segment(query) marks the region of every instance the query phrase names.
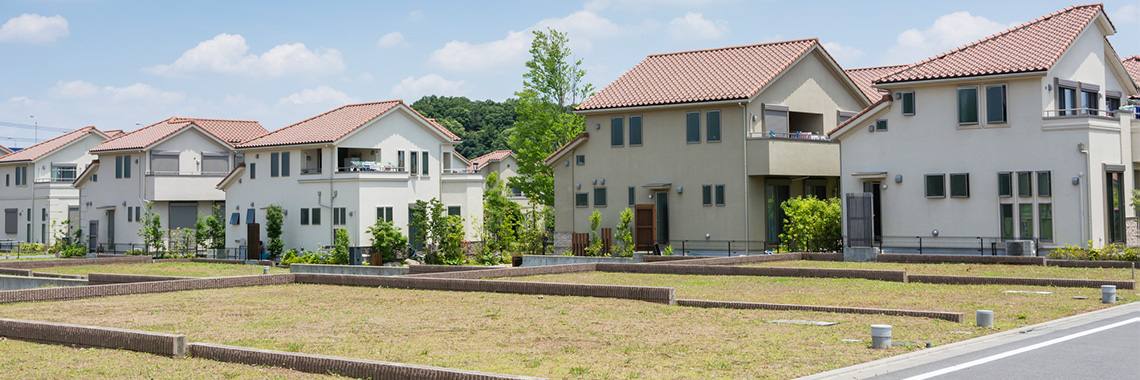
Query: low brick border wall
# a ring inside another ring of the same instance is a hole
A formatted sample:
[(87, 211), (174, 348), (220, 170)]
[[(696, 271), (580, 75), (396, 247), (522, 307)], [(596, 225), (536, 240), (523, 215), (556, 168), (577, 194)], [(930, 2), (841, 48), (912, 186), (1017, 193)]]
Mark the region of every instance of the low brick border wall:
[(146, 282), (165, 281), (195, 279), (190, 277), (161, 276), (122, 274), (94, 273), (90, 273), (87, 278), (89, 285), (96, 285)]
[(537, 379), (537, 378), (490, 373), (380, 361), (278, 351), (203, 343), (189, 343), (190, 356), (218, 361), (256, 365), (280, 367), (302, 372), (321, 374), (333, 374), (354, 378), (432, 380), (444, 379), (465, 380), (522, 379)]
[(313, 264), (298, 264), (289, 265), (289, 273), (310, 273), (333, 274), (355, 275), (378, 276), (397, 276), (406, 274), (410, 271), (408, 267), (397, 267), (375, 266), (351, 265)]
[(16, 291), (20, 291), (30, 289), (38, 289), (50, 287), (81, 287), (88, 284), (87, 280), (76, 279), (42, 278), (26, 276), (16, 276), (0, 275), (0, 294)]
[(0, 275), (24, 276), (28, 277), (32, 276), (33, 271), (25, 269), (4, 268), (0, 267)]
[(56, 301), (124, 295), (169, 292), (255, 286), (280, 285), (289, 284), (294, 282), (293, 274), (276, 274), (268, 275), (224, 277), (137, 283), (98, 285), (61, 288), (49, 288), (6, 291), (0, 291), (0, 304), (20, 302)]
[(817, 261), (844, 261), (843, 253), (839, 252), (838, 253), (832, 252), (802, 252), (801, 255), (802, 260)]
[(590, 272), (596, 270), (598, 263), (588, 263), (584, 264), (574, 264), (536, 267), (524, 267), (498, 268), (481, 270), (459, 271), (421, 274), (404, 276), (405, 277), (447, 278), (456, 279), (477, 279), (500, 278), (530, 276), (552, 274)]
[(1087, 260), (1076, 260), (1050, 259), (1045, 264), (1049, 266), (1083, 268), (1133, 268), (1134, 265), (1140, 269), (1140, 263), (1129, 261), (1109, 261)]
[(27, 261), (5, 262), (0, 262), (0, 267), (22, 269), (32, 269), (63, 266), (82, 266), (87, 265), (110, 264), (143, 263), (148, 263), (152, 262), (152, 258), (148, 256), (129, 256), (125, 257), (80, 259), (37, 260)]
[(503, 267), (493, 266), (478, 266), (462, 265), (458, 266), (442, 265), (408, 265), (408, 274), (414, 275), (415, 274), (436, 273), (453, 272), (474, 271), (483, 270), (504, 269)]
[(849, 314), (865, 314), (918, 317), (946, 320), (951, 322), (960, 323), (964, 321), (964, 313), (933, 311), (894, 309), (863, 308), (859, 307), (822, 306), (804, 305), (761, 303), (722, 301), (699, 300), (687, 299), (678, 299), (675, 304), (682, 306), (709, 308), (750, 309), (775, 310), (792, 310), (826, 312)]
[(597, 271), (606, 272), (655, 274), (698, 275), (766, 276), (787, 277), (836, 278), (858, 278), (874, 280), (897, 282), (907, 282), (907, 275), (905, 271), (899, 270), (878, 270), (815, 268), (752, 267), (723, 266), (703, 265), (687, 265), (690, 261), (685, 261), (684, 264), (655, 265), (637, 264), (597, 264)]
[(647, 254), (643, 256), (643, 262), (648, 263), (657, 263), (675, 261), (687, 260), (702, 259), (707, 257), (693, 256), (686, 256), (670, 255), (672, 256), (656, 255)]
[(385, 287), (390, 288), (425, 290), (483, 292), (563, 296), (573, 296), (627, 299), (667, 304), (673, 304), (675, 297), (674, 288), (634, 286), (554, 283), (519, 281), (478, 280), (403, 276), (391, 277), (316, 274), (294, 273), (296, 283), (350, 286)]
[(780, 254), (776, 254), (766, 255), (768, 254), (745, 256), (702, 258), (690, 260), (677, 260), (654, 263), (656, 265), (675, 265), (679, 264), (690, 265), (736, 265), (780, 261), (794, 261), (802, 259), (802, 253), (784, 253)]
[(0, 336), (24, 340), (86, 346), (111, 348), (150, 353), (179, 358), (186, 355), (186, 339), (184, 335), (180, 335), (111, 328), (0, 318)]
[(85, 279), (84, 275), (61, 274), (55, 273), (31, 272), (31, 277), (46, 278), (69, 279)]
[(1065, 287), (1090, 288), (1099, 288), (1103, 285), (1114, 285), (1119, 289), (1135, 289), (1135, 281), (1099, 280), (1074, 279), (1036, 278), (1004, 277), (964, 276), (934, 275), (926, 275), (912, 274), (907, 277), (912, 282), (919, 283), (965, 285), (990, 285), (994, 284), (1005, 285), (1038, 286)]
[(980, 264), (998, 264), (1021, 265), (1046, 265), (1046, 257), (1010, 256), (982, 256), (931, 254), (879, 254), (876, 260), (879, 262), (902, 263), (957, 263)]
[[(229, 264), (247, 264), (247, 260), (222, 259), (194, 258), (188, 260), (195, 263), (206, 263)], [(271, 260), (259, 260), (255, 262), (255, 265), (268, 266), (274, 266), (277, 264)]]

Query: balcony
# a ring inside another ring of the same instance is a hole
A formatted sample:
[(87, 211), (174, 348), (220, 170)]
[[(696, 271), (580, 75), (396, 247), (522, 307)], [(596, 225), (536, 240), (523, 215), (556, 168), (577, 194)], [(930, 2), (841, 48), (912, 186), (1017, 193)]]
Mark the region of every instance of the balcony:
[(1128, 127), (1132, 114), (1125, 112), (1117, 112), (1113, 110), (1105, 110), (1086, 108), (1074, 108), (1070, 109), (1044, 110), (1042, 120), (1042, 130), (1076, 130), (1085, 129), (1115, 131), (1119, 131), (1122, 126)]
[(162, 175), (158, 174), (148, 175), (145, 180), (146, 198), (156, 201), (225, 201), (225, 193), (215, 187), (224, 173), (220, 175), (210, 175), (194, 173), (175, 173), (170, 175)]
[(751, 138), (747, 139), (748, 175), (773, 175), (796, 176), (840, 176), (839, 144), (831, 142), (825, 135), (811, 135), (800, 133), (797, 137), (794, 133), (783, 135), (769, 133), (768, 137), (758, 138)]

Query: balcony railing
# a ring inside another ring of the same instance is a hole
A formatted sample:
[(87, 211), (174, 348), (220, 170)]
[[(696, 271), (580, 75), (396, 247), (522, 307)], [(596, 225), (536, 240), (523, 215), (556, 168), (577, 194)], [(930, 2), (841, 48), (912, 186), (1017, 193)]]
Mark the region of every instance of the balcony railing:
[(471, 168), (463, 168), (457, 169), (453, 168), (451, 169), (443, 169), (443, 174), (456, 174), (454, 175), (463, 174), (477, 174), (478, 170)]
[(1044, 110), (1044, 117), (1050, 118), (1053, 117), (1095, 117), (1111, 119), (1116, 119), (1116, 111), (1091, 108), (1072, 108), (1070, 109), (1064, 109)]
[(70, 183), (74, 182), (75, 178), (61, 177), (63, 178), (39, 178), (33, 181), (35, 183)]
[(304, 175), (317, 174), (321, 174), (322, 172), (322, 168), (305, 168), (301, 169), (301, 174)]
[(155, 171), (147, 171), (145, 175), (152, 176), (224, 176), (228, 174), (228, 171), (190, 171), (186, 172), (180, 171)]
[(814, 141), (830, 141), (830, 138), (826, 134), (807, 132), (782, 132), (768, 131), (762, 135), (756, 137), (760, 138), (779, 139), (803, 140)]
[(402, 173), (407, 172), (406, 169), (388, 166), (368, 167), (352, 166), (347, 167), (338, 167), (336, 172), (379, 172)]

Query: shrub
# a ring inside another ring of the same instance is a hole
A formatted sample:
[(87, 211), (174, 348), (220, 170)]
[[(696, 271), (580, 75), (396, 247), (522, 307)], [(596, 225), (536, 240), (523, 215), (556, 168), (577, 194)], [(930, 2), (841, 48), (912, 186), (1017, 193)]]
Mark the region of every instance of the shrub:
[[(1104, 246), (1102, 248), (1084, 248), (1079, 246), (1068, 244), (1061, 248), (1059, 248), (1048, 254), (1048, 258), (1053, 259), (1086, 260), (1129, 261), (1136, 261), (1140, 260), (1140, 249), (1130, 247), (1117, 243)], [(1092, 247), (1094, 242), (1090, 241), (1087, 244)]]
[(286, 266), (292, 264), (297, 263), (301, 261), (300, 257), (297, 256), (297, 252), (295, 249), (291, 249), (286, 251), (281, 260), (281, 264)]
[(395, 226), (390, 222), (379, 219), (371, 226), (366, 231), (371, 235), (372, 255), (380, 255), (382, 262), (389, 262), (395, 260), (395, 252), (406, 248), (408, 241), (406, 236)]
[(615, 237), (619, 244), (614, 247), (614, 256), (625, 257), (631, 257), (634, 251), (634, 244), (632, 234), (630, 230), (630, 224), (633, 217), (633, 213), (629, 208), (625, 208), (621, 213), (620, 217), (620, 221), (617, 227), (617, 233)]
[(138, 232), (138, 234), (144, 241), (149, 252), (160, 252), (164, 250), (163, 241), (160, 216), (152, 211), (153, 202), (147, 202), (146, 207), (146, 211), (142, 219), (142, 226)]
[(327, 259), (328, 264), (347, 265), (349, 262), (348, 245), (349, 247), (349, 237), (347, 229), (343, 228), (339, 228), (335, 230), (334, 243), (331, 254), (331, 258)]
[(425, 256), (425, 260), (428, 264), (443, 265), (458, 265), (462, 264), (466, 261), (466, 257), (463, 252), (464, 231), (462, 218), (454, 215), (441, 218), (444, 223), (444, 230), (442, 235), (439, 240), (439, 251)]
[(20, 252), (44, 252), (46, 247), (42, 244), (38, 243), (21, 243), (18, 248)]
[(585, 256), (602, 256), (603, 244), (602, 240), (599, 238), (597, 230), (600, 225), (600, 212), (595, 209), (589, 218), (590, 226), (590, 242), (585, 251)]
[(666, 245), (662, 250), (662, 255), (665, 256), (672, 256), (674, 253), (674, 248), (670, 245)]
[(145, 254), (145, 252), (139, 249), (131, 249), (133, 250), (126, 251), (125, 254), (127, 255), (131, 255), (140, 256)]
[(786, 216), (785, 221), (784, 232), (779, 235), (782, 242), (781, 250), (790, 251), (823, 252), (831, 252), (838, 251), (841, 247), (841, 212), (840, 199), (834, 198), (824, 200), (809, 196), (792, 198), (780, 205)]
[(60, 250), (59, 254), (64, 257), (74, 257), (85, 256), (88, 252), (87, 247), (79, 244), (70, 244), (65, 246)]
[(266, 213), (266, 235), (269, 240), (267, 247), (269, 258), (273, 259), (281, 255), (285, 244), (281, 238), (282, 230), (282, 223), (283, 215), (281, 206), (277, 204), (272, 204), (268, 206)]

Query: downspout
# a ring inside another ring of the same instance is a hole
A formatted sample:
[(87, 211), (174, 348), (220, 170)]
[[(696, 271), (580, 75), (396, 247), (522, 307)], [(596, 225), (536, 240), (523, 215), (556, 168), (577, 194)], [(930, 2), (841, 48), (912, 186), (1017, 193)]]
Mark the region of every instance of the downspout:
[(1089, 182), (1090, 175), (1084, 174), (1091, 173), (1091, 166), (1088, 148), (1082, 146), (1085, 144), (1080, 144), (1081, 148), (1079, 152), (1083, 154), (1085, 158), (1086, 172), (1084, 173), (1079, 173), (1079, 177), (1083, 177), (1085, 187), (1080, 191), (1083, 199), (1080, 205), (1083, 216), (1081, 219), (1082, 226), (1081, 231), (1081, 243), (1091, 240), (1091, 185)]
[(337, 163), (336, 151), (332, 148), (332, 144), (326, 144), (326, 148), (328, 148), (330, 160), (332, 161), (328, 175), (328, 179), (330, 199), (328, 207), (330, 210), (330, 219), (329, 223), (330, 229), (330, 245), (334, 244), (335, 240), (335, 226), (332, 221), (336, 218), (332, 215), (335, 213), (334, 202), (337, 194), (335, 193), (333, 180), (333, 176), (336, 170), (338, 170)]
[(750, 210), (748, 202), (749, 196), (748, 190), (750, 181), (748, 173), (748, 150), (747, 145), (750, 127), (747, 115), (747, 108), (743, 102), (738, 102), (738, 106), (740, 106), (742, 110), (743, 141), (744, 161), (743, 191), (744, 205), (744, 224), (745, 232), (744, 236), (745, 244), (744, 255), (750, 254), (750, 222)]

